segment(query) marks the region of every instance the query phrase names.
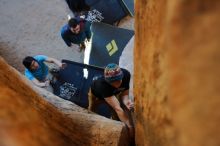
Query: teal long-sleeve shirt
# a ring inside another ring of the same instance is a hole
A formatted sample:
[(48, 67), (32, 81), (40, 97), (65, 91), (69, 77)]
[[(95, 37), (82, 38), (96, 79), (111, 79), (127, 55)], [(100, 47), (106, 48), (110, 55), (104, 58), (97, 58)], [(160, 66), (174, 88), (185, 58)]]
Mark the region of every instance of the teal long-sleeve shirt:
[(78, 44), (79, 44), (85, 41), (86, 38), (89, 39), (91, 38), (91, 31), (90, 26), (91, 28), (91, 23), (87, 21), (81, 21), (80, 24), (80, 29), (81, 29), (79, 33), (78, 34), (74, 34), (70, 29), (70, 28), (68, 24), (64, 25), (61, 29), (61, 35), (63, 39), (66, 44), (66, 45), (70, 47), (71, 45), (71, 43)]

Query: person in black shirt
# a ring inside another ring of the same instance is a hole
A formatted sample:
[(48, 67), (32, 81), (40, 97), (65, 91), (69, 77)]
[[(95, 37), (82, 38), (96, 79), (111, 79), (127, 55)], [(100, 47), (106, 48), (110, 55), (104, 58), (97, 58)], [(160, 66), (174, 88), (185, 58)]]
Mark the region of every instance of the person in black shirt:
[[(91, 111), (96, 112), (95, 109), (98, 104), (103, 101), (107, 102), (117, 114), (118, 118), (123, 122), (126, 124), (129, 129), (130, 133), (134, 130), (133, 129), (131, 122), (130, 122), (128, 117), (125, 113), (123, 109), (120, 105), (120, 100), (126, 106), (129, 111), (133, 107), (133, 103), (129, 98), (129, 92), (130, 74), (127, 70), (123, 69), (122, 69), (116, 64), (111, 63), (107, 65), (104, 71), (104, 76), (100, 77), (93, 81), (93, 82), (90, 89), (89, 96), (89, 105), (88, 109)], [(118, 94), (119, 95), (119, 99), (117, 99)]]

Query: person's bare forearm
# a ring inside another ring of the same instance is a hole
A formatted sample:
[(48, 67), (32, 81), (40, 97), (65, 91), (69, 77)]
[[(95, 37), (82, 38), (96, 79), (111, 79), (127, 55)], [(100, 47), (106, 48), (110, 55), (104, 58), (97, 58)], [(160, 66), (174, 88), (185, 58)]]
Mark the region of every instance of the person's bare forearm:
[(105, 98), (105, 101), (114, 109), (118, 116), (121, 121), (125, 123), (128, 127), (131, 127), (131, 125), (127, 116), (124, 111), (120, 106), (120, 104), (116, 97), (114, 96), (110, 96), (112, 97)]
[(123, 104), (127, 107), (128, 111), (129, 110), (133, 109), (134, 105), (134, 104), (128, 95), (125, 95), (121, 97), (122, 99)]
[(66, 67), (66, 63), (62, 63), (62, 62), (54, 58), (51, 58), (47, 57), (49, 58), (45, 61), (56, 64), (58, 66), (59, 66), (60, 69), (64, 69)]
[(58, 60), (54, 58), (50, 58), (50, 61), (60, 67), (62, 67), (62, 63)]
[(123, 103), (127, 103), (125, 102), (129, 100), (129, 90), (124, 91), (121, 95), (121, 96)]
[(39, 87), (45, 87), (47, 85), (44, 83), (33, 83)]
[(131, 125), (129, 120), (127, 116), (123, 110), (123, 109), (119, 110), (116, 110), (116, 112), (120, 120), (125, 123), (125, 124), (129, 127), (133, 126)]
[(124, 95), (123, 97), (122, 95), (122, 99), (123, 103), (125, 103), (129, 100), (130, 100), (128, 95)]
[(49, 82), (47, 81), (43, 82), (39, 82), (37, 79), (33, 79), (32, 81), (36, 86), (41, 87), (45, 87), (49, 85)]

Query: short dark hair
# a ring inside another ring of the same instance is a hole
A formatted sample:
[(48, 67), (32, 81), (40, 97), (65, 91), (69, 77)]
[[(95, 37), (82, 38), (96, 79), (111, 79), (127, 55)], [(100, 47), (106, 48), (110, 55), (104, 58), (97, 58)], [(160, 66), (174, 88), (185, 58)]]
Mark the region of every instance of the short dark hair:
[(71, 18), (68, 22), (69, 27), (74, 28), (79, 24), (79, 20), (75, 19), (76, 18)]
[(37, 60), (33, 58), (34, 57), (28, 56), (24, 58), (23, 61), (23, 65), (29, 70), (30, 70), (31, 64), (34, 60), (35, 61)]

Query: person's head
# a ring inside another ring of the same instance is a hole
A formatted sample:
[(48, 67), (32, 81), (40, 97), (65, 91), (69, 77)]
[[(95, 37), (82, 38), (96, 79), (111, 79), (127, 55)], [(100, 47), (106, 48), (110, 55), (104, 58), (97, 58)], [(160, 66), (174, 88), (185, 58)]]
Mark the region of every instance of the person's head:
[(104, 73), (105, 80), (109, 83), (116, 88), (119, 88), (122, 82), (123, 74), (122, 70), (120, 68), (117, 64), (112, 63), (108, 64), (105, 68)]
[(80, 32), (80, 24), (79, 20), (75, 19), (76, 18), (71, 18), (68, 22), (68, 24), (72, 33), (77, 34)]
[(39, 65), (37, 61), (37, 60), (30, 56), (28, 56), (23, 59), (23, 64), (28, 70), (32, 71), (38, 69)]

